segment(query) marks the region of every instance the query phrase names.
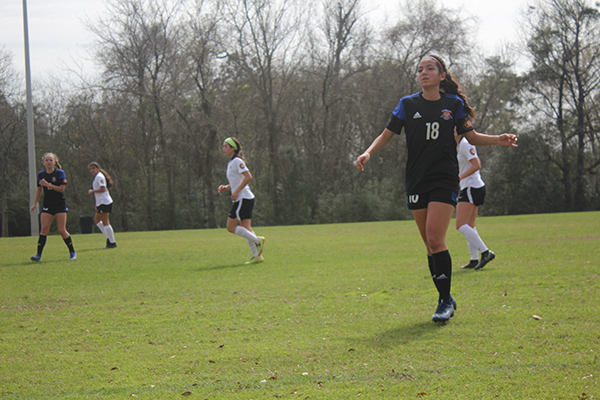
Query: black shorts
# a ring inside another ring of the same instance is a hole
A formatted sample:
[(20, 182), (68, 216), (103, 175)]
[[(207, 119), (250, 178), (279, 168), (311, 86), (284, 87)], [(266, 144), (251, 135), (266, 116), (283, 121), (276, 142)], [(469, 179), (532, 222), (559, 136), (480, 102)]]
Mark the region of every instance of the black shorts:
[(477, 188), (467, 187), (461, 191), (457, 202), (468, 202), (475, 205), (475, 206), (479, 206), (483, 205), (485, 197), (486, 191), (485, 186), (481, 186), (483, 187)]
[(452, 190), (444, 188), (437, 188), (430, 191), (420, 194), (412, 194), (407, 196), (407, 205), (409, 210), (417, 210), (427, 208), (430, 202), (439, 202), (449, 204), (455, 207), (457, 203), (458, 193)]
[(41, 211), (43, 213), (47, 213), (53, 215), (55, 215), (61, 213), (67, 213), (68, 209), (66, 205), (61, 205), (63, 206), (55, 206), (43, 207)]
[(242, 200), (234, 202), (228, 214), (229, 218), (236, 219), (241, 221), (247, 219), (252, 219), (252, 213), (254, 205), (255, 199), (242, 199)]
[(96, 213), (110, 213), (112, 210), (112, 203), (108, 204), (103, 204), (96, 206)]

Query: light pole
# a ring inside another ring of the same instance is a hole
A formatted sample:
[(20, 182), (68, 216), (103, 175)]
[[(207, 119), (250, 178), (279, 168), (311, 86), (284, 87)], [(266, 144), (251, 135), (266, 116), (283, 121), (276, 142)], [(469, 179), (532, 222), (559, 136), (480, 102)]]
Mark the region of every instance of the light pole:
[[(37, 188), (35, 143), (33, 117), (32, 94), (29, 49), (28, 21), (26, 0), (23, 0), (23, 17), (24, 35), (25, 57), (26, 91), (27, 104), (26, 108), (27, 126), (29, 175), (28, 173), (29, 189), (29, 206), (33, 205), (35, 198), (35, 193)], [(32, 213), (30, 210), (30, 222), (31, 236), (37, 236), (39, 233), (38, 213), (37, 208)]]

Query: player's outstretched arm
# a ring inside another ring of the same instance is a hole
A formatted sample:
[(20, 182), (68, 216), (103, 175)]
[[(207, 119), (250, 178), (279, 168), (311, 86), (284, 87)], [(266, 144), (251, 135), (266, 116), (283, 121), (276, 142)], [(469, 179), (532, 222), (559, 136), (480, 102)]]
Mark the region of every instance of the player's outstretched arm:
[(513, 134), (506, 133), (499, 135), (491, 135), (479, 133), (474, 130), (467, 132), (464, 135), (471, 144), (477, 146), (500, 145), (512, 147), (517, 147), (517, 136)]

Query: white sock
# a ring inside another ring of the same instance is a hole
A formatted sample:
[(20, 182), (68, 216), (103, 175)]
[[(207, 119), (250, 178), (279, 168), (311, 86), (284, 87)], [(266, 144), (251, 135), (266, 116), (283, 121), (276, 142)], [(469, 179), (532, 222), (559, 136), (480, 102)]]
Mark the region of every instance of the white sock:
[(243, 227), (239, 225), (238, 225), (235, 230), (235, 234), (255, 243), (255, 244), (259, 242), (259, 241), (258, 237), (253, 233), (255, 232), (250, 231)]
[(468, 248), (470, 255), (470, 260), (478, 260), (479, 258), (479, 252), (476, 246), (471, 243), (471, 242), (467, 240)]
[(247, 240), (249, 246), (252, 253), (254, 257), (258, 257), (258, 250), (256, 244), (251, 240)]
[(111, 225), (110, 224), (106, 226), (104, 226), (105, 234), (110, 243), (115, 243), (114, 231)]
[(107, 237), (105, 231), (104, 226), (102, 222), (103, 221), (99, 221), (96, 225), (101, 232), (106, 237)]
[(475, 229), (470, 227), (468, 224), (464, 224), (457, 230), (464, 235), (468, 242), (472, 243), (478, 250), (481, 254), (482, 253), (489, 249), (482, 240)]

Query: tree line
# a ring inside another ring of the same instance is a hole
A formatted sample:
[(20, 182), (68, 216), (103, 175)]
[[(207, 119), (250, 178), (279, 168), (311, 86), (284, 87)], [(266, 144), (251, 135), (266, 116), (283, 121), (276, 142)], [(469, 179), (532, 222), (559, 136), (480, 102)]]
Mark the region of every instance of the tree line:
[[(402, 135), (374, 157), (365, 173), (356, 170), (352, 163), (386, 125), (400, 97), (418, 91), (415, 66), (424, 55), (436, 53), (446, 60), (452, 73), (458, 76), (479, 117), (473, 122), (477, 131), (494, 134), (511, 132), (519, 135), (519, 148), (512, 152), (499, 148), (479, 148), (488, 195), (480, 213), (490, 215), (591, 210), (600, 209), (599, 150), (600, 102), (600, 23), (598, 7), (581, 0), (539, 0), (523, 13), (522, 44), (518, 49), (484, 57), (474, 47), (475, 21), (432, 0), (405, 2), (391, 27), (374, 27), (367, 16), (366, 2), (359, 0), (326, 1), (320, 4), (291, 0), (217, 0), (213, 1), (109, 0), (104, 15), (87, 23), (96, 39), (90, 47), (101, 74), (67, 85), (63, 82), (36, 83), (34, 113), (38, 167), (43, 153), (50, 151), (58, 155), (69, 182), (66, 194), (69, 209), (68, 230), (78, 232), (79, 215), (94, 214), (93, 198), (86, 193), (92, 180), (86, 165), (95, 160), (114, 178), (112, 223), (117, 231), (213, 228), (224, 227), (230, 198), (216, 193), (218, 185), (226, 182), (222, 141), (230, 135), (239, 138), (253, 176), (251, 186), (257, 197), (254, 225), (310, 224), (411, 218), (405, 206), (404, 180), (405, 144)], [(29, 235), (26, 126), (24, 96), (9, 53), (0, 48), (0, 203), (3, 236)], [(531, 65), (517, 73), (517, 53)]]

